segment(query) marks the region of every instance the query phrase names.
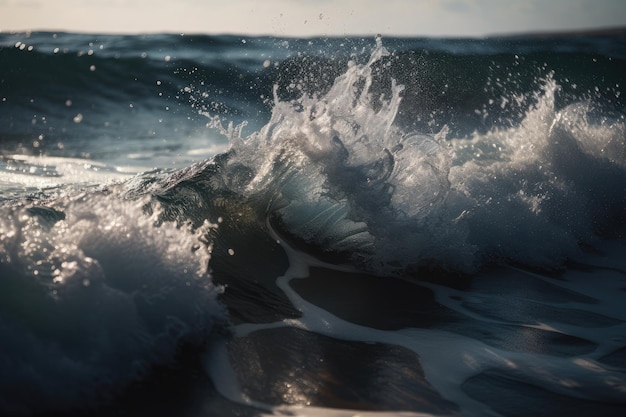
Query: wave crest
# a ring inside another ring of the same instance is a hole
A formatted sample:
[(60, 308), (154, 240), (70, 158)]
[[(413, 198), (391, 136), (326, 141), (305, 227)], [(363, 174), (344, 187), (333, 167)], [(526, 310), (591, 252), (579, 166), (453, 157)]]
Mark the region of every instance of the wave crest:
[[(0, 351), (0, 385), (4, 387), (0, 399), (0, 412), (12, 415), (30, 415), (38, 412), (65, 411), (97, 406), (118, 393), (131, 382), (141, 378), (154, 367), (172, 363), (182, 344), (203, 346), (215, 323), (224, 320), (225, 313), (217, 300), (218, 289), (212, 283), (207, 271), (211, 248), (202, 239), (206, 227), (193, 232), (166, 222), (155, 228), (158, 213), (147, 217), (143, 211), (144, 200), (125, 201), (115, 192), (85, 194), (60, 198), (50, 206), (3, 209), (0, 222), (0, 337), (3, 347)], [(34, 404), (29, 398), (38, 398)]]
[(446, 131), (435, 137), (423, 134), (406, 133), (393, 124), (401, 101), (402, 87), (391, 80), (390, 97), (372, 95), (373, 65), (389, 54), (379, 38), (368, 62), (364, 64), (350, 62), (345, 73), (336, 79), (329, 91), (321, 97), (305, 95), (296, 100), (285, 102), (279, 99), (275, 87), (273, 112), (270, 120), (265, 127), (245, 138), (241, 136), (242, 126), (224, 128), (218, 119), (211, 116), (212, 124), (229, 137), (231, 145), (230, 156), (222, 174), (226, 178), (234, 177), (243, 165), (249, 169), (247, 181), (234, 191), (265, 206), (266, 214), (284, 234), (330, 253), (344, 253), (367, 268), (386, 273), (424, 259), (442, 259), (441, 249), (465, 245), (461, 237), (450, 237), (457, 232), (441, 233), (435, 230), (447, 214), (444, 206), (450, 185), (448, 179), (450, 156), (445, 140)]

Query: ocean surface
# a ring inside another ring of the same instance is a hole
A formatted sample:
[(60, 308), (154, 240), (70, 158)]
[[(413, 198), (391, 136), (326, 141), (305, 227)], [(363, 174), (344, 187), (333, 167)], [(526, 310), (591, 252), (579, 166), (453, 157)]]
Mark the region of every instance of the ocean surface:
[(0, 415), (5, 416), (530, 416), (623, 416), (626, 401), (626, 30), (607, 33), (515, 36), (478, 39), (389, 38), (287, 38), (174, 34), (134, 36), (62, 33), (0, 33)]

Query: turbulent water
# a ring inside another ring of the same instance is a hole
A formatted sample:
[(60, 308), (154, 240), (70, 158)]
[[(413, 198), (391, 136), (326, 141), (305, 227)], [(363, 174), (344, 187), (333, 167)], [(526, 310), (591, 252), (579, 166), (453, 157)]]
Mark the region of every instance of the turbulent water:
[(626, 129), (624, 91), (626, 37), (623, 30), (591, 35), (533, 36), (484, 39), (292, 38), (180, 35), (123, 36), (57, 33), (0, 34), (0, 413), (4, 415), (273, 415), (444, 415), (485, 416), (620, 415), (626, 405), (626, 240)]

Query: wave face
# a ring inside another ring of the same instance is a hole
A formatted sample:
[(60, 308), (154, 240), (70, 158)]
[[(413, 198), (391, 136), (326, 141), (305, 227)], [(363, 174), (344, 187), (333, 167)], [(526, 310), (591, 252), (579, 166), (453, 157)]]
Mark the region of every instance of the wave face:
[[(210, 123), (230, 139), (230, 150), (210, 169), (192, 175), (218, 177), (223, 185), (203, 197), (208, 200), (214, 192), (229, 192), (250, 203), (286, 237), (309, 245), (320, 252), (344, 256), (373, 273), (384, 274), (424, 267), (471, 273), (485, 263), (504, 261), (540, 268), (553, 269), (579, 254), (579, 245), (592, 245), (598, 237), (623, 236), (626, 170), (623, 115), (602, 111), (591, 99), (574, 101), (558, 108), (555, 100), (561, 88), (551, 73), (537, 80), (537, 89), (528, 97), (517, 97), (516, 101), (528, 103), (517, 121), (495, 126), (484, 132), (478, 129), (460, 138), (446, 126), (433, 135), (417, 133), (397, 122), (404, 88), (386, 70), (396, 59), (379, 42), (366, 63), (347, 62), (347, 71), (336, 78), (331, 86), (319, 94), (305, 94), (289, 101), (280, 97), (278, 85), (274, 90), (272, 114), (266, 126), (247, 136), (241, 133), (245, 125), (224, 128), (218, 117), (205, 112)], [(389, 86), (375, 85), (379, 71), (389, 78)], [(480, 118), (488, 119), (490, 109), (482, 108)], [(506, 96), (498, 106), (506, 107)], [(590, 169), (581, 174), (580, 165)]]
[[(38, 33), (0, 35), (0, 82), (0, 415), (162, 412), (150, 398), (186, 392), (176, 407), (199, 407), (189, 415), (257, 415), (287, 412), (353, 416), (353, 410), (412, 411), (429, 415), (510, 415), (511, 409), (485, 394), (494, 388), (530, 396), (543, 389), (542, 404), (561, 406), (565, 397), (585, 407), (594, 401), (606, 405), (599, 411), (614, 412), (624, 405), (623, 315), (612, 293), (622, 291), (624, 268), (616, 249), (592, 266), (585, 264), (604, 247), (619, 247), (626, 232), (626, 137), (624, 82), (626, 40), (621, 32), (604, 36), (532, 37), (482, 39), (289, 39), (186, 35), (121, 36)], [(579, 271), (583, 263), (607, 279), (591, 289)], [(565, 273), (561, 283), (548, 277)], [(311, 357), (298, 355), (310, 347)]]

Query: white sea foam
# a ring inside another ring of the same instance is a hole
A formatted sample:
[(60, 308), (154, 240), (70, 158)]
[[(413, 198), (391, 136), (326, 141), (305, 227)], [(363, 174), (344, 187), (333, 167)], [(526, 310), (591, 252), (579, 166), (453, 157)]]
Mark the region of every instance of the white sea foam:
[(208, 339), (215, 321), (223, 319), (224, 313), (216, 298), (218, 291), (212, 283), (207, 271), (210, 249), (203, 237), (206, 227), (194, 231), (167, 222), (155, 227), (156, 217), (142, 213), (145, 200), (133, 201), (124, 200), (116, 188), (105, 191), (63, 196), (45, 207), (3, 209), (0, 218), (0, 269), (1, 273), (0, 348), (0, 385), (4, 387), (0, 396), (0, 411), (13, 415), (70, 410), (96, 406), (116, 394), (130, 382), (142, 377), (155, 365), (166, 365), (172, 361), (181, 343), (203, 345)]
[[(250, 177), (234, 191), (266, 205), (267, 215), (280, 220), (289, 233), (325, 251), (350, 253), (354, 260), (382, 273), (429, 259), (446, 260), (452, 268), (469, 268), (473, 249), (465, 241), (465, 231), (441, 222), (453, 222), (458, 213), (449, 214), (445, 203), (449, 188), (448, 176), (450, 156), (444, 143), (445, 131), (434, 137), (414, 133), (408, 134), (394, 125), (403, 87), (391, 81), (389, 97), (374, 97), (370, 89), (373, 80), (372, 66), (389, 54), (379, 39), (369, 61), (364, 64), (350, 63), (345, 73), (336, 79), (332, 88), (322, 97), (304, 95), (295, 102), (280, 101), (275, 89), (272, 115), (266, 127), (242, 139), (242, 126), (224, 128), (218, 119), (211, 116), (212, 124), (229, 137), (231, 144), (231, 172), (246, 166)], [(225, 177), (232, 176), (227, 166)]]
[(523, 102), (531, 102), (517, 125), (496, 128), (464, 138), (450, 138), (445, 128), (436, 136), (406, 132), (395, 123), (403, 88), (392, 80), (388, 97), (374, 97), (370, 89), (374, 79), (372, 67), (389, 55), (379, 39), (367, 64), (351, 63), (324, 96), (306, 94), (294, 101), (280, 101), (275, 89), (271, 120), (260, 130), (243, 139), (241, 126), (224, 128), (214, 116), (211, 123), (231, 139), (231, 158), (224, 176), (241, 178), (245, 169), (245, 180), (237, 182), (234, 191), (264, 205), (268, 216), (279, 219), (281, 226), (291, 235), (325, 251), (349, 253), (357, 263), (373, 271), (384, 274), (416, 265), (471, 272), (485, 263), (507, 261), (543, 268), (557, 268), (567, 259), (580, 255), (580, 244), (594, 245), (598, 236), (623, 233), (626, 171), (626, 129), (622, 118), (605, 116), (589, 103), (579, 102), (558, 110), (555, 101), (559, 87), (551, 76), (541, 81), (541, 88)]
[(607, 117), (592, 111), (590, 103), (575, 103), (560, 110), (555, 107), (555, 95), (560, 87), (549, 77), (534, 97), (535, 103), (527, 110), (521, 124), (507, 128), (495, 128), (485, 134), (476, 133), (468, 138), (450, 140), (453, 152), (449, 179), (460, 208), (465, 210), (465, 222), (469, 228), (470, 240), (479, 250), (479, 255), (498, 258), (540, 267), (558, 267), (565, 259), (580, 256), (580, 242), (594, 245), (599, 234), (623, 234), (623, 207), (626, 200), (623, 184), (626, 179), (626, 143), (625, 126), (622, 119)]
[[(623, 345), (624, 325), (600, 327), (583, 323), (569, 325), (556, 321), (533, 325), (530, 317), (527, 323), (514, 323), (515, 326), (541, 328), (549, 332), (561, 333), (597, 343), (598, 348), (587, 354), (564, 357), (498, 348), (478, 340), (445, 330), (426, 328), (408, 328), (397, 330), (381, 330), (355, 324), (340, 318), (306, 300), (289, 286), (293, 279), (309, 279), (309, 267), (320, 267), (340, 270), (348, 275), (351, 271), (324, 263), (283, 243), (283, 248), (288, 255), (290, 268), (275, 281), (292, 303), (303, 314), (300, 318), (262, 324), (245, 323), (234, 327), (234, 337), (245, 337), (254, 332), (281, 327), (293, 327), (342, 340), (399, 345), (418, 354), (427, 381), (447, 400), (452, 401), (459, 406), (459, 416), (500, 416), (494, 409), (470, 397), (461, 386), (472, 377), (484, 372), (501, 370), (514, 379), (542, 388), (552, 393), (593, 401), (604, 401), (608, 403), (623, 403), (626, 379), (620, 371), (597, 360)], [(226, 345), (221, 345), (221, 355), (215, 357), (215, 349), (207, 359), (207, 370), (219, 392), (233, 401), (267, 410), (268, 415), (294, 415), (299, 417), (322, 415), (339, 417), (349, 415), (386, 416), (432, 416), (441, 414), (427, 414), (398, 411), (369, 412), (298, 405), (271, 406), (247, 397), (241, 390), (240, 382), (228, 363), (234, 359), (227, 354)], [(555, 303), (551, 305), (565, 313), (579, 309), (592, 314), (604, 314), (611, 319), (621, 320), (622, 313), (615, 310), (618, 297), (612, 298), (608, 295), (624, 282), (623, 273), (603, 275), (603, 282), (591, 281), (576, 271), (570, 271), (559, 281), (522, 271), (557, 286), (563, 293), (587, 295), (590, 285), (598, 303)], [(481, 293), (480, 289), (458, 291), (447, 287), (430, 284), (421, 284), (433, 289), (438, 302), (477, 322), (495, 322), (465, 308), (457, 300), (483, 296), (486, 303), (509, 297), (508, 303), (514, 303), (518, 294), (513, 290), (503, 294)], [(496, 270), (490, 279), (506, 279), (507, 270)], [(598, 262), (603, 256), (590, 255), (588, 261)], [(513, 323), (503, 321), (507, 326)]]

